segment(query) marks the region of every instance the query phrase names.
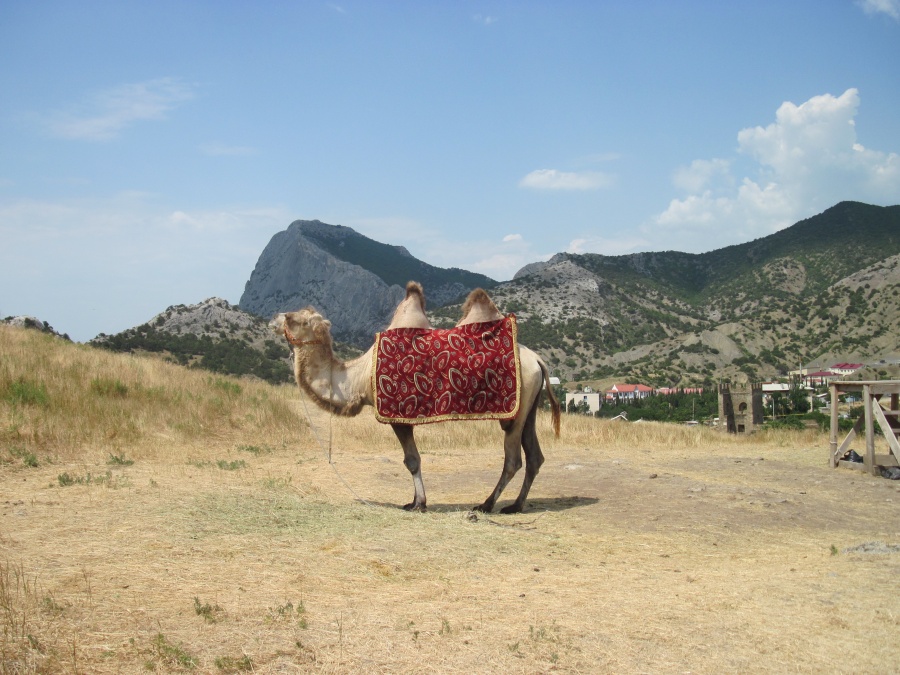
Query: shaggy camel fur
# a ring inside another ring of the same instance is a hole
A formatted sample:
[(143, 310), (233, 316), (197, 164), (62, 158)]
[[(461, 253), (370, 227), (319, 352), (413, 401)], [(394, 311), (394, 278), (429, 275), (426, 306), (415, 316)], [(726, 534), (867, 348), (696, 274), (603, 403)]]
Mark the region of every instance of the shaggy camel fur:
[[(299, 311), (277, 314), (269, 325), (274, 331), (284, 334), (294, 351), (294, 374), (299, 387), (319, 406), (337, 415), (356, 416), (365, 405), (374, 406), (376, 400), (371, 377), (375, 345), (358, 358), (345, 362), (335, 359), (330, 331), (331, 323), (309, 306)], [(515, 418), (499, 422), (505, 434), (504, 447), (505, 461), (499, 482), (491, 494), (476, 510), (490, 512), (505, 487), (522, 465), (522, 448), (525, 452), (526, 474), (520, 492), (514, 503), (502, 509), (503, 513), (515, 513), (523, 510), (528, 493), (543, 461), (535, 427), (535, 422), (541, 392), (545, 387), (551, 407), (554, 432), (559, 436), (560, 406), (549, 384), (549, 371), (543, 361), (529, 348), (519, 345), (521, 383), (519, 414)], [(422, 478), (420, 456), (414, 437), (413, 424), (391, 424), (404, 452), (404, 463), (412, 475), (415, 497), (403, 509), (425, 511), (426, 497)], [(421, 284), (408, 282), (406, 296), (393, 315), (389, 328), (431, 328), (425, 313), (425, 299)], [(482, 288), (471, 293), (464, 306), (464, 315), (459, 325), (504, 318)]]

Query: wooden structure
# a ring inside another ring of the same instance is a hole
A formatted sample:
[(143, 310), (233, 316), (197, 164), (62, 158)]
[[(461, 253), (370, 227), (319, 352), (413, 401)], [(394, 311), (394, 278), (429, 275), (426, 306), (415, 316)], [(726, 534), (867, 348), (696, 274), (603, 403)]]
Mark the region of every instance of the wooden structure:
[[(900, 380), (885, 380), (883, 381), (834, 381), (830, 383), (831, 401), (830, 455), (829, 462), (831, 467), (846, 466), (867, 471), (874, 475), (879, 475), (878, 466), (900, 466), (900, 408)], [(838, 401), (840, 394), (859, 393), (862, 398), (864, 411), (842, 443), (838, 446)], [(846, 461), (841, 459), (850, 448), (850, 444), (864, 428), (866, 449), (863, 463)], [(875, 423), (876, 421), (888, 445), (888, 455), (875, 454)], [(889, 407), (885, 410), (881, 404), (881, 400), (888, 396)]]

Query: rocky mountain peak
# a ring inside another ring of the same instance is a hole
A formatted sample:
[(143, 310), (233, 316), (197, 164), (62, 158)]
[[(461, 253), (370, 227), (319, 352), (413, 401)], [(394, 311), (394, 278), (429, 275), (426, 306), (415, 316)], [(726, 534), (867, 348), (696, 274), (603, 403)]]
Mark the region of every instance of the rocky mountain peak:
[(281, 311), (293, 311), (309, 305), (323, 313), (332, 323), (332, 332), (337, 339), (367, 348), (376, 333), (386, 327), (397, 305), (404, 297), (406, 283), (411, 280), (419, 281), (424, 287), (429, 307), (435, 307), (458, 298), (478, 286), (491, 287), (497, 283), (489, 278), (461, 270), (443, 270), (418, 260), (404, 247), (383, 244), (367, 238), (348, 227), (314, 221), (294, 221), (285, 231), (275, 234), (260, 256), (240, 300), (240, 309), (267, 318)]

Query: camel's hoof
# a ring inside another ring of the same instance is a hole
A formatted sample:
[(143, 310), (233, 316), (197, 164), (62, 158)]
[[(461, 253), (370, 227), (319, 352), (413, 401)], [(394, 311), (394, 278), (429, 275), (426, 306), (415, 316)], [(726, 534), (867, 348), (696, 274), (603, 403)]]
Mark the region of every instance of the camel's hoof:
[(511, 504), (511, 505), (504, 507), (500, 510), (500, 513), (505, 514), (509, 514), (520, 513), (523, 511), (523, 507), (515, 503)]
[(472, 511), (484, 513), (491, 513), (493, 509), (493, 505), (490, 505), (486, 502), (482, 504), (474, 507), (473, 507)]
[(427, 508), (425, 504), (418, 504), (413, 502), (402, 506), (403, 510), (410, 512), (426, 512)]

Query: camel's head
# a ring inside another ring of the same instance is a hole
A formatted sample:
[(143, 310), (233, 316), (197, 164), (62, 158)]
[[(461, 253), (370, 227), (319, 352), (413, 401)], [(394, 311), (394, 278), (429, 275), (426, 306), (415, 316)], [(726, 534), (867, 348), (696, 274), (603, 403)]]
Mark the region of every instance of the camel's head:
[(331, 345), (331, 338), (330, 331), (331, 323), (311, 307), (297, 311), (277, 314), (269, 323), (270, 329), (279, 334), (283, 334), (290, 344), (296, 347), (311, 344)]

